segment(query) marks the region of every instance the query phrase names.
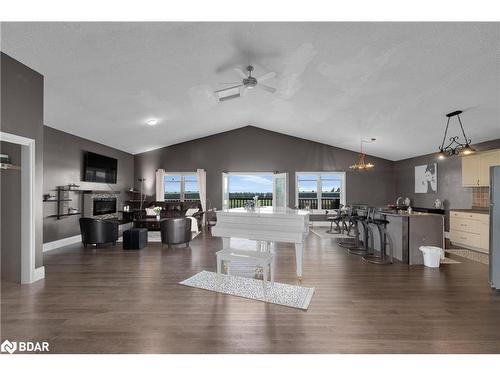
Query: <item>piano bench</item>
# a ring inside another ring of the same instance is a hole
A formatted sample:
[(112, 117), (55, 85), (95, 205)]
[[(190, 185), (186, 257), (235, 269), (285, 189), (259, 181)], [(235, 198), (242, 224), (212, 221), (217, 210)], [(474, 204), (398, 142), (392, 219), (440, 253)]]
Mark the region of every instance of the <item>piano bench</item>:
[[(264, 289), (266, 289), (267, 276), (270, 272), (271, 284), (272, 286), (274, 282), (274, 254), (270, 252), (260, 251), (255, 251), (232, 249), (230, 248), (221, 250), (216, 253), (217, 259), (217, 275), (221, 274), (222, 266), (223, 262), (227, 262), (236, 261), (245, 263), (263, 268), (263, 281)], [(229, 266), (226, 271), (229, 276)]]

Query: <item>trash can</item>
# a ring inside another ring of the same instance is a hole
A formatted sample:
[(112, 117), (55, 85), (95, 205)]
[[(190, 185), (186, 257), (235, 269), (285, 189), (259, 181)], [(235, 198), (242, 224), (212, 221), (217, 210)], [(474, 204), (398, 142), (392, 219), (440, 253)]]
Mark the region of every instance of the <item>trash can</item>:
[(435, 268), (439, 268), (440, 264), (440, 261), (444, 254), (444, 253), (443, 249), (438, 247), (432, 246), (420, 246), (419, 249), (423, 254), (424, 261), (424, 265), (427, 267)]

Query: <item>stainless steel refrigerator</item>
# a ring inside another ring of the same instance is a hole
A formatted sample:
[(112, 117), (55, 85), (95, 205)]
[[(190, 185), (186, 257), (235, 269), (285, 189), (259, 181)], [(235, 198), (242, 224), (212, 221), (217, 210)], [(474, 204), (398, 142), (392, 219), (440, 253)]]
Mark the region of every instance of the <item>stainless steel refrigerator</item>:
[(490, 225), (489, 249), (490, 257), (489, 261), (490, 267), (490, 283), (491, 287), (500, 290), (500, 166), (490, 167)]

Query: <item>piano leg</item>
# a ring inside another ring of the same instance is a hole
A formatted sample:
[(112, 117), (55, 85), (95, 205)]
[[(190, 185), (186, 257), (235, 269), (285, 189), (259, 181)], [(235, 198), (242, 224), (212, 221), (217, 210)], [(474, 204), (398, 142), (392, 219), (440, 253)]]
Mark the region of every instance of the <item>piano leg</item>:
[(299, 280), (302, 280), (302, 268), (303, 248), (303, 244), (301, 243), (295, 243), (295, 247), (296, 265), (296, 273)]

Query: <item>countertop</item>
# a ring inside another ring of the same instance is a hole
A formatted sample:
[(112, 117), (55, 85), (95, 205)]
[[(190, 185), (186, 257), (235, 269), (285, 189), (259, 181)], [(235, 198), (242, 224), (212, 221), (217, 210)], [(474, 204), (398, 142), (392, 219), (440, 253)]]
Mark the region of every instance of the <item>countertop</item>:
[(400, 217), (415, 217), (430, 216), (434, 216), (443, 217), (443, 215), (439, 214), (432, 213), (414, 212), (413, 211), (410, 215), (406, 212), (399, 213), (397, 212), (380, 212), (383, 214), (387, 216)]
[(451, 209), (450, 212), (452, 211), (459, 212), (475, 213), (482, 214), (489, 214), (489, 210), (486, 208), (482, 209)]

